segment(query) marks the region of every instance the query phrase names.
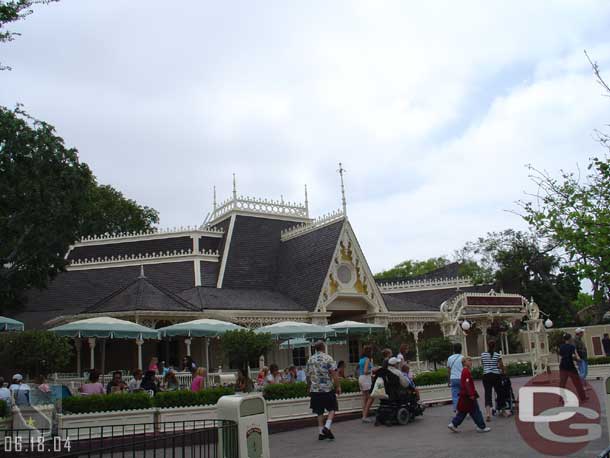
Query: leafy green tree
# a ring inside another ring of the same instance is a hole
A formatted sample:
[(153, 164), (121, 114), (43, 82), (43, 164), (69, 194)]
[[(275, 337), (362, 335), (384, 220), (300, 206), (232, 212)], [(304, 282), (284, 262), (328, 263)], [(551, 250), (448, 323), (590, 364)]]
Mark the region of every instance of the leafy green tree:
[(256, 367), (260, 356), (266, 354), (272, 347), (274, 343), (271, 335), (267, 333), (257, 333), (252, 330), (238, 329), (240, 330), (229, 331), (224, 334), (221, 340), (221, 346), (224, 353), (229, 359), (232, 366), (237, 367), (243, 370), (247, 377), (249, 377), (248, 366)]
[(148, 230), (159, 220), (155, 209), (140, 206), (109, 186), (99, 186), (87, 164), (79, 162), (77, 149), (66, 147), (62, 138), (57, 135), (53, 126), (31, 117), (18, 106), (13, 111), (0, 106), (0, 235), (0, 310), (18, 306), (24, 302), (23, 292), (31, 288), (44, 288), (52, 278), (65, 268), (67, 261), (63, 258), (70, 244), (83, 236), (98, 233)]
[(437, 370), (437, 364), (446, 361), (448, 357), (452, 354), (452, 344), (451, 340), (445, 337), (431, 337), (423, 340), (419, 342), (419, 349), (420, 359), (434, 363), (434, 369)]
[(389, 280), (414, 276), (423, 275), (439, 268), (444, 267), (451, 262), (445, 257), (441, 256), (442, 257), (430, 258), (422, 261), (412, 260), (406, 260), (388, 270), (379, 273), (375, 275), (375, 279), (380, 280)]
[[(0, 43), (10, 42), (14, 40), (16, 36), (20, 35), (19, 33), (10, 31), (6, 29), (6, 25), (23, 19), (33, 12), (32, 7), (36, 4), (46, 4), (59, 0), (15, 0), (11, 1), (4, 1), (0, 2)], [(10, 70), (10, 67), (0, 64), (0, 70)]]
[(557, 325), (566, 325), (574, 322), (576, 315), (576, 308), (574, 304), (580, 290), (579, 276), (572, 268), (561, 261), (560, 257), (554, 254), (553, 247), (545, 247), (539, 238), (531, 234), (509, 229), (504, 231), (488, 233), (485, 237), (481, 237), (474, 242), (470, 242), (459, 252), (462, 259), (475, 259), (482, 270), (490, 273), (496, 289), (520, 294), (528, 298), (533, 297), (543, 312), (550, 314)]
[(0, 366), (11, 373), (20, 372), (32, 377), (65, 370), (74, 360), (73, 349), (68, 338), (58, 336), (48, 331), (30, 331), (0, 334)]
[(409, 347), (408, 358), (410, 360), (415, 358), (415, 342), (412, 334), (406, 331), (404, 327), (400, 326), (393, 326), (391, 323), (390, 327), (383, 332), (372, 333), (362, 337), (362, 343), (365, 345), (371, 345), (373, 349), (373, 360), (376, 365), (380, 365), (383, 361), (382, 350), (386, 348), (391, 349), (393, 354), (397, 354), (402, 343), (406, 343)]

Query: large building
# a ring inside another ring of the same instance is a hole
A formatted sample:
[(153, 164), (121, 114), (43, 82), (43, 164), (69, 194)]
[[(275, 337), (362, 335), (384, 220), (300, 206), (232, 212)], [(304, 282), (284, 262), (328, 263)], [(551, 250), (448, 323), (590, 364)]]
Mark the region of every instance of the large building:
[[(29, 328), (46, 328), (74, 320), (97, 316), (110, 316), (134, 321), (153, 328), (204, 317), (219, 318), (249, 327), (254, 327), (287, 320), (326, 324), (349, 319), (403, 327), (412, 334), (416, 343), (422, 337), (444, 335), (463, 341), (469, 353), (478, 354), (484, 346), (487, 329), (495, 322), (527, 317), (533, 333), (528, 333), (528, 345), (533, 352), (544, 348), (538, 308), (534, 302), (516, 294), (494, 292), (491, 286), (476, 286), (467, 278), (459, 277), (458, 264), (451, 264), (427, 275), (383, 284), (376, 283), (344, 208), (316, 220), (310, 217), (307, 199), (301, 204), (238, 196), (234, 186), (231, 198), (217, 205), (215, 199), (212, 211), (200, 227), (153, 231), (147, 233), (102, 235), (83, 239), (73, 244), (66, 256), (71, 264), (46, 289), (29, 293), (27, 306), (17, 317)], [(136, 351), (125, 351), (133, 342), (107, 341), (100, 345), (93, 338), (75, 342), (79, 355), (79, 367), (89, 367), (90, 346), (97, 347), (96, 366), (104, 360), (107, 369), (136, 367)], [(196, 339), (173, 338), (168, 340), (143, 343), (144, 361), (155, 354), (166, 360), (177, 360), (188, 351), (200, 362), (206, 353)], [(358, 357), (358, 341), (333, 348), (336, 358), (352, 362)], [(302, 362), (299, 353), (276, 350), (268, 357), (283, 365)], [(212, 342), (210, 366), (222, 365), (223, 358), (216, 342)], [(477, 332), (464, 333), (460, 325), (465, 319), (476, 326)], [(500, 335), (501, 347), (508, 351), (507, 335)]]

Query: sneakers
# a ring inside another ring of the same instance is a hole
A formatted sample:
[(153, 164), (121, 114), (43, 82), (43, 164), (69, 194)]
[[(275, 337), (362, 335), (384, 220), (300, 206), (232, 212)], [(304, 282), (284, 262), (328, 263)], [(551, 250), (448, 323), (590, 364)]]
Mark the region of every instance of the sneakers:
[(448, 424), (448, 427), (452, 432), (457, 433), (459, 432), (456, 426), (455, 426), (452, 422)]
[(367, 418), (362, 418), (362, 422), (365, 423), (372, 423), (374, 422), (373, 418), (369, 417), (365, 417)]
[(334, 440), (335, 438), (332, 432), (328, 428), (324, 427), (319, 435), (319, 440), (323, 440), (327, 439), (330, 440)]
[(477, 428), (477, 432), (482, 433), (490, 432), (491, 430), (491, 428), (487, 427), (483, 428)]

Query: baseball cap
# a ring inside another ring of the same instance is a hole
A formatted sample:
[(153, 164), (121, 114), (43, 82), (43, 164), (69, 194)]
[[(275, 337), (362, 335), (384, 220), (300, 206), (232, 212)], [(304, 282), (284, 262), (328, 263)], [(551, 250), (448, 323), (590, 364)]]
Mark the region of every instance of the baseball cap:
[(396, 365), (400, 363), (400, 359), (399, 359), (395, 357), (392, 357), (388, 360), (388, 364), (392, 366)]
[(575, 332), (576, 334), (583, 333), (586, 331), (582, 328), (580, 327), (576, 329)]
[(23, 380), (23, 376), (20, 374), (16, 374), (12, 377), (13, 379), (14, 380), (21, 381)]

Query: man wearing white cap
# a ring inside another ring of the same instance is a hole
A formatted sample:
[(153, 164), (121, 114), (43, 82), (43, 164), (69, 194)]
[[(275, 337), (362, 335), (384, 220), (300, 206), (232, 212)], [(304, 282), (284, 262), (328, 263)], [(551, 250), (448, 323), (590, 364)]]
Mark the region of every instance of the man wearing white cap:
[(23, 376), (20, 374), (15, 374), (13, 377), (13, 384), (9, 387), (16, 406), (30, 406), (30, 389), (28, 385), (23, 382)]
[(400, 384), (403, 388), (407, 388), (409, 386), (409, 382), (407, 380), (403, 375), (398, 366), (402, 360), (396, 357), (391, 357), (388, 361), (388, 370), (399, 378)]
[(583, 339), (585, 330), (579, 327), (575, 331), (575, 344), (576, 350), (580, 358), (578, 362), (578, 371), (580, 377), (584, 382), (588, 373), (588, 357), (586, 345)]

